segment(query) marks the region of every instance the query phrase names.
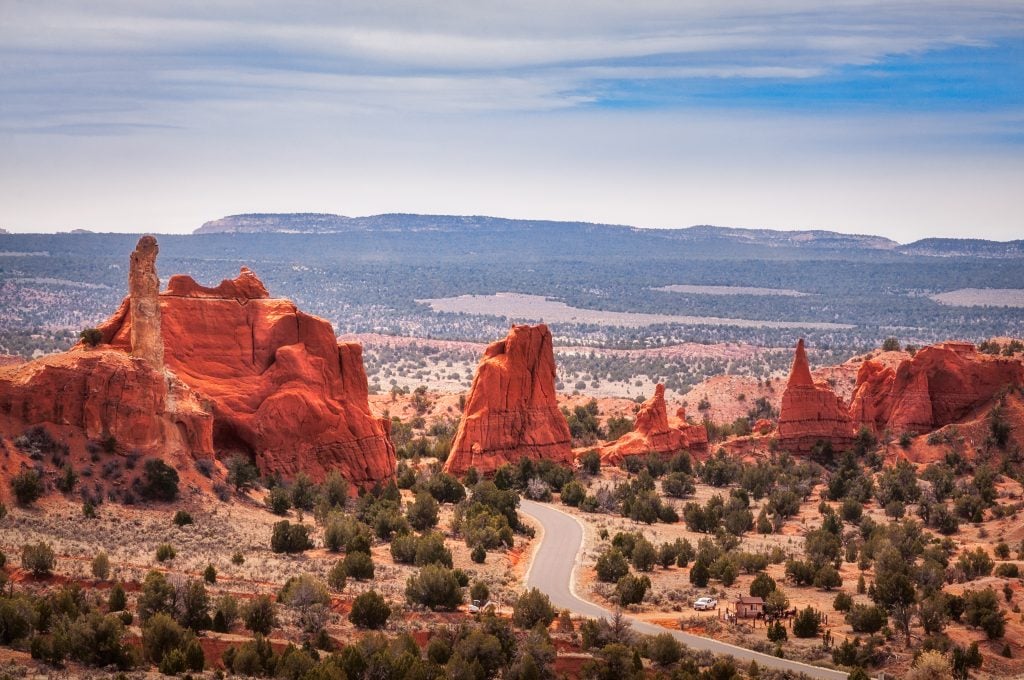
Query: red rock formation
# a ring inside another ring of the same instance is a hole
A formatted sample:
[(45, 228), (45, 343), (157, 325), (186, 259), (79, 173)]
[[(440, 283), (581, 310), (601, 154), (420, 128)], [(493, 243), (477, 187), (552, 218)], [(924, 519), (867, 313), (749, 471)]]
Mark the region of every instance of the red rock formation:
[(778, 425), (778, 437), (781, 449), (806, 454), (820, 441), (828, 442), (837, 450), (844, 450), (853, 442), (854, 429), (846, 407), (826, 383), (815, 383), (811, 375), (803, 339), (798, 343), (787, 387), (783, 394)]
[[(187, 276), (173, 276), (166, 291), (159, 294), (157, 313), (166, 371), (154, 370), (149, 351), (138, 352), (134, 298), (128, 296), (115, 314), (100, 327), (105, 344), (95, 351), (78, 346), (71, 352), (16, 368), (17, 375), (0, 372), (0, 406), (27, 425), (49, 422), (79, 425), (93, 435), (109, 432), (128, 446), (159, 455), (176, 451), (166, 448), (168, 428), (157, 421), (181, 422), (175, 415), (188, 403), (202, 415), (200, 424), (185, 423), (183, 439), (194, 455), (225, 457), (238, 453), (251, 457), (263, 474), (278, 474), (287, 478), (301, 471), (319, 480), (334, 468), (357, 485), (368, 486), (394, 475), (395, 457), (387, 422), (373, 417), (368, 407), (367, 382), (359, 344), (338, 344), (331, 324), (301, 312), (288, 300), (271, 298), (255, 274), (244, 268), (238, 278), (205, 289)], [(53, 362), (70, 368), (69, 376), (45, 370)], [(54, 408), (34, 408), (30, 404), (47, 402), (58, 395)], [(64, 394), (59, 386), (68, 382), (71, 375), (78, 376)], [(146, 356), (134, 360), (129, 354)]]
[(68, 352), (46, 356), (31, 362), (0, 368), (0, 431), (16, 436), (32, 425), (48, 424), (80, 430), (86, 438), (97, 440), (113, 436), (123, 450), (172, 455), (187, 454), (209, 457), (213, 455), (212, 418), (202, 407), (195, 394), (179, 381), (167, 378), (144, 359), (133, 357), (123, 351), (104, 347), (89, 349), (78, 347)]
[(879, 432), (887, 430), (897, 435), (907, 432), (923, 434), (968, 417), (977, 409), (990, 403), (1003, 388), (1013, 385), (1024, 385), (1024, 365), (1017, 359), (989, 355), (977, 352), (973, 345), (962, 343), (945, 343), (922, 348), (913, 358), (904, 361), (894, 370), (869, 360), (864, 363), (859, 371), (850, 410), (852, 419)]
[(689, 425), (685, 419), (685, 410), (681, 408), (677, 411), (675, 421), (670, 424), (664, 395), (665, 391), (664, 385), (657, 384), (654, 395), (640, 406), (635, 419), (634, 430), (622, 436), (617, 440), (600, 448), (602, 463), (608, 465), (620, 465), (625, 457), (653, 453), (668, 457), (684, 450), (693, 450), (699, 452), (706, 452), (708, 443), (706, 428), (702, 425)]
[(572, 464), (571, 438), (566, 419), (557, 406), (555, 391), (555, 366), (551, 335), (547, 327), (542, 324), (537, 326), (513, 326), (507, 338), (489, 345), (485, 351), (477, 370), (445, 469), (449, 473), (460, 475), (471, 467), (483, 474), (490, 474), (506, 463), (514, 463), (521, 458), (548, 459), (567, 466)]
[(129, 310), (132, 318), (131, 333), (131, 354), (145, 360), (158, 371), (163, 367), (163, 345), (161, 331), (161, 317), (158, 297), (159, 293), (159, 279), (156, 269), (156, 259), (159, 249), (155, 238), (148, 235), (142, 237), (130, 257), (129, 280)]

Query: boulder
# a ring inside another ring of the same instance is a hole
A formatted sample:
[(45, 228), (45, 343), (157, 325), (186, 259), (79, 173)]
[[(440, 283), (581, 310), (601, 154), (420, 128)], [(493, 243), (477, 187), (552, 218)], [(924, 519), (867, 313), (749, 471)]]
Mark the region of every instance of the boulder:
[(637, 412), (633, 431), (600, 448), (602, 464), (619, 466), (626, 457), (654, 453), (666, 458), (685, 450), (692, 450), (703, 453), (707, 451), (708, 441), (706, 428), (702, 425), (691, 425), (686, 422), (684, 409), (680, 408), (677, 412), (674, 421), (670, 423), (664, 396), (665, 390), (664, 385), (658, 384), (652, 397), (643, 403)]
[(820, 442), (827, 442), (836, 450), (844, 450), (853, 443), (854, 427), (845, 404), (832, 390), (827, 383), (816, 383), (812, 378), (803, 339), (800, 339), (797, 345), (793, 364), (787, 386), (782, 397), (778, 426), (778, 440), (782, 449), (796, 453), (808, 453)]
[(885, 367), (873, 361), (866, 361), (859, 370), (850, 409), (852, 419), (878, 433), (888, 430), (898, 436), (904, 433), (924, 434), (971, 416), (975, 410), (987, 406), (1007, 387), (1024, 385), (1024, 366), (1019, 359), (979, 353), (971, 343), (943, 343), (923, 348), (911, 358), (901, 362), (896, 369)]
[(444, 468), (450, 474), (461, 475), (472, 467), (482, 474), (490, 474), (506, 463), (516, 463), (520, 458), (547, 459), (569, 467), (573, 461), (570, 433), (566, 419), (557, 405), (555, 390), (555, 366), (551, 335), (547, 327), (542, 324), (537, 326), (513, 325), (506, 339), (488, 345), (478, 366), (452, 447)]

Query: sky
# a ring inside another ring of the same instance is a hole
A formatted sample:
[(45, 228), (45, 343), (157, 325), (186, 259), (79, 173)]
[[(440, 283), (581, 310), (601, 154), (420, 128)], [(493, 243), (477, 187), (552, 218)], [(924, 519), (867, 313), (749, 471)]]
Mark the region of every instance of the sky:
[(479, 214), (532, 219), (580, 220), (663, 228), (698, 224), (879, 234), (903, 242), (931, 236), (1024, 239), (1024, 1), (594, 0), (482, 0), (285, 2), (105, 0), (87, 2), (0, 0), (0, 227), (14, 232), (70, 230), (188, 232), (210, 219), (244, 212), (329, 212), (353, 216), (391, 212)]

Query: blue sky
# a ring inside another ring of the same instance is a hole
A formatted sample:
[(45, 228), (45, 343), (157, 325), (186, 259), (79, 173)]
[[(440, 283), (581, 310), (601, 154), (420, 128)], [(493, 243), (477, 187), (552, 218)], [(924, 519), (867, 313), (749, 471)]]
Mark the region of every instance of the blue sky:
[(66, 229), (188, 231), (209, 219), (236, 212), (322, 211), (353, 215), (402, 211), (588, 220), (658, 227), (704, 224), (878, 233), (904, 242), (927, 236), (1024, 237), (1020, 190), (1024, 183), (1024, 4), (1017, 2), (873, 2), (868, 0), (693, 2), (560, 1), (486, 2), (152, 2), (148, 0), (44, 3), (0, 0), (0, 226), (16, 232)]

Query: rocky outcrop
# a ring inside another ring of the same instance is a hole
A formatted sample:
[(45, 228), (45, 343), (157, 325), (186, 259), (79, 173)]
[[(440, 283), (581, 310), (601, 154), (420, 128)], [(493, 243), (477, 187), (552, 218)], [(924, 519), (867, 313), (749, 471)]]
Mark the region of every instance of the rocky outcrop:
[(513, 463), (522, 458), (547, 459), (566, 466), (572, 464), (571, 438), (567, 422), (556, 402), (555, 385), (555, 366), (551, 335), (547, 327), (543, 324), (536, 326), (514, 325), (506, 338), (487, 347), (478, 367), (445, 468), (448, 473), (460, 475), (472, 467), (482, 474), (490, 474), (506, 463)]
[[(0, 372), (0, 408), (25, 425), (49, 423), (82, 427), (90, 437), (110, 433), (125, 445), (147, 454), (172, 455), (183, 449), (195, 456), (249, 456), (264, 474), (289, 478), (302, 471), (319, 480), (334, 468), (358, 486), (368, 486), (392, 477), (395, 469), (394, 449), (389, 436), (389, 424), (369, 412), (367, 381), (359, 344), (337, 343), (332, 326), (324, 320), (303, 313), (289, 300), (271, 298), (261, 281), (249, 269), (213, 288), (202, 287), (188, 276), (174, 276), (152, 307), (146, 307), (155, 270), (156, 241), (144, 236), (133, 256), (128, 296), (110, 319), (100, 326), (103, 342), (96, 350), (80, 345), (70, 352)], [(182, 416), (194, 413), (195, 421)]]
[(685, 450), (702, 453), (707, 452), (708, 440), (706, 428), (702, 425), (690, 425), (685, 421), (685, 409), (679, 408), (673, 423), (669, 419), (664, 395), (665, 391), (664, 385), (658, 384), (652, 397), (642, 404), (636, 414), (633, 431), (622, 436), (617, 440), (601, 447), (600, 452), (603, 465), (619, 465), (626, 457), (653, 453), (668, 457)]
[(844, 450), (853, 443), (854, 429), (846, 406), (826, 383), (815, 383), (811, 374), (803, 339), (798, 342), (789, 379), (782, 398), (778, 427), (778, 438), (781, 449), (797, 453), (808, 453), (820, 442), (827, 442), (836, 450)]
[(142, 236), (130, 257), (128, 284), (129, 313), (131, 314), (131, 354), (143, 359), (159, 372), (163, 366), (163, 339), (161, 333), (161, 320), (159, 300), (159, 279), (156, 269), (156, 258), (159, 251), (156, 239), (152, 236)]
[(182, 383), (153, 368), (148, 361), (108, 347), (89, 349), (78, 347), (68, 352), (46, 356), (31, 362), (0, 368), (0, 431), (15, 435), (32, 426), (47, 424), (59, 428), (80, 431), (86, 439), (101, 440), (113, 437), (122, 450), (170, 456), (189, 455), (199, 458), (213, 456), (213, 419), (194, 392)]
[(887, 430), (896, 435), (907, 433), (923, 434), (968, 417), (977, 409), (989, 405), (1005, 387), (1024, 385), (1024, 367), (1019, 359), (982, 354), (973, 345), (964, 343), (944, 343), (923, 348), (912, 358), (902, 362), (894, 369), (869, 360), (864, 362), (859, 371), (850, 409), (852, 419), (879, 433)]

